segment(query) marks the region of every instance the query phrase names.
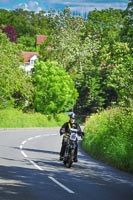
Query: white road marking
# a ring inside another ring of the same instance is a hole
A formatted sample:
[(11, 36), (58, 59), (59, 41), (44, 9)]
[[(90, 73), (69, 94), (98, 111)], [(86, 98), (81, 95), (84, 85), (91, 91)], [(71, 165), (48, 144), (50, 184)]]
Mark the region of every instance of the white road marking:
[(49, 177), (50, 179), (64, 189), (68, 192), (72, 194), (76, 193), (74, 192), (62, 184), (54, 178), (53, 177)]
[(27, 141), (25, 140), (20, 144), (24, 145)]
[(43, 169), (33, 161), (29, 159), (28, 159), (31, 164), (32, 164), (38, 169), (42, 171), (43, 171)]
[(33, 137), (29, 138), (26, 140), (29, 141), (33, 139)]
[(28, 158), (28, 156), (24, 153), (25, 152), (21, 150), (22, 155), (26, 158)]
[(39, 135), (35, 136), (35, 138), (40, 138), (41, 136), (42, 135)]
[[(27, 143), (28, 141), (39, 138), (43, 136), (49, 136), (58, 135), (56, 134), (45, 134), (43, 135), (38, 135), (34, 137), (31, 137), (26, 140), (23, 141), (20, 146), (20, 151), (23, 156), (33, 165), (39, 170), (44, 171), (43, 169), (32, 160), (29, 159), (27, 154), (23, 151), (23, 145)], [(48, 178), (58, 185), (69, 193), (74, 194), (75, 192), (71, 190), (61, 183), (54, 178), (49, 176), (48, 177)]]

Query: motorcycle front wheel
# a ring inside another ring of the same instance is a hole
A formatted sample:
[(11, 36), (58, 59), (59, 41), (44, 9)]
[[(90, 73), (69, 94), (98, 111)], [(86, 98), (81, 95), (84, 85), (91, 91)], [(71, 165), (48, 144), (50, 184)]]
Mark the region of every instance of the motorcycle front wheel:
[(64, 164), (67, 168), (71, 168), (73, 162), (74, 154), (74, 150), (72, 148), (71, 151), (70, 151), (66, 160), (64, 160)]

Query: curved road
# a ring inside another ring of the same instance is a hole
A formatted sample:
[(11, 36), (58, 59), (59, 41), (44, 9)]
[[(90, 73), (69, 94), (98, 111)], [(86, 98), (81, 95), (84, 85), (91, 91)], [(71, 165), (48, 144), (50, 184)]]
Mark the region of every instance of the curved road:
[(79, 142), (79, 151), (78, 156), (79, 162), (74, 164), (72, 168), (68, 169), (64, 167), (62, 162), (59, 159), (59, 153), (62, 139), (59, 135), (59, 128), (46, 128), (44, 129), (0, 129), (0, 200), (26, 200), (75, 200), (133, 200), (133, 176), (127, 173), (122, 172), (106, 165), (91, 158), (83, 152), (80, 146), (80, 139)]

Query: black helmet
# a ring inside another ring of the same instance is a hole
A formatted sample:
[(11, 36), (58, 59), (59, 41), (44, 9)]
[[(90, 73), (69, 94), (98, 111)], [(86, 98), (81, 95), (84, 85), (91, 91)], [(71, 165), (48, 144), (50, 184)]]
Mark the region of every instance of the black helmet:
[(75, 113), (71, 113), (70, 115), (70, 119), (71, 118), (75, 119), (76, 117)]

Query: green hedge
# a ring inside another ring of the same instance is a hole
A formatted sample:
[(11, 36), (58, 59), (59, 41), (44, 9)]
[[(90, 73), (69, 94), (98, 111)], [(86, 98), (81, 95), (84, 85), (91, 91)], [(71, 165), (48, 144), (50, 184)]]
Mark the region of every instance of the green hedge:
[(125, 111), (118, 109), (112, 109), (90, 116), (86, 121), (84, 130), (85, 134), (85, 135), (82, 142), (83, 149), (96, 159), (99, 159), (104, 161), (112, 165), (113, 166), (125, 171), (133, 173), (133, 113), (128, 113)]
[(52, 127), (61, 126), (68, 118), (67, 114), (59, 114), (55, 116), (51, 115), (43, 115), (39, 113), (23, 113), (22, 111), (14, 109), (9, 109), (7, 110), (0, 110), (0, 128), (18, 128), (35, 127)]

